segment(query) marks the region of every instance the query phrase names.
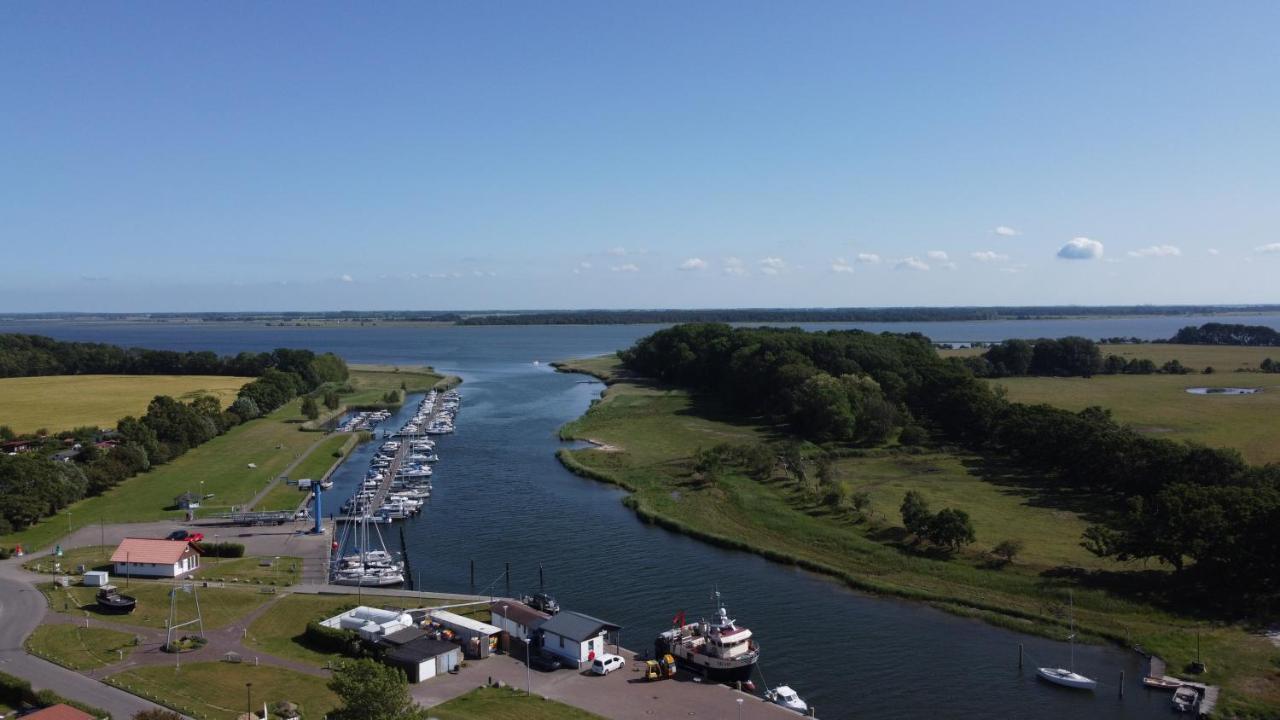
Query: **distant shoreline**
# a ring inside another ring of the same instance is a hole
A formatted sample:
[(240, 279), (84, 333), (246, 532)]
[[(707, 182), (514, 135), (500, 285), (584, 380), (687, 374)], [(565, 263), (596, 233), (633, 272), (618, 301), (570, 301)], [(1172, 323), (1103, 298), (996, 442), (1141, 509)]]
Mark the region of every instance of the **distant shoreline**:
[(450, 312), (420, 311), (319, 311), (315, 312), (85, 313), (22, 313), (0, 314), (0, 323), (35, 324), (173, 325), (219, 327), (238, 326), (328, 328), (377, 327), (434, 327), (544, 325), (664, 325), (698, 322), (793, 324), (798, 323), (896, 323), (1038, 321), (1164, 317), (1248, 317), (1280, 313), (1280, 305), (1054, 306), (990, 306), (851, 308), (758, 308), (619, 310), (545, 310), (511, 311), (489, 310)]

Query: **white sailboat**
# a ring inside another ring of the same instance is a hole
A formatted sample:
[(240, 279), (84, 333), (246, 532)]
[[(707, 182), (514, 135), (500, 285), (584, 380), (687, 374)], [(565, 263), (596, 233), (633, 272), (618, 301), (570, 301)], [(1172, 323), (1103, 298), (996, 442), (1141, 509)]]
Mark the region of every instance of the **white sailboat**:
[(1047, 681), (1070, 688), (1092, 690), (1096, 688), (1096, 681), (1074, 672), (1074, 642), (1076, 635), (1074, 628), (1073, 603), (1073, 596), (1069, 595), (1069, 611), (1070, 633), (1067, 638), (1070, 643), (1070, 668), (1062, 668), (1042, 667), (1038, 668), (1037, 675)]

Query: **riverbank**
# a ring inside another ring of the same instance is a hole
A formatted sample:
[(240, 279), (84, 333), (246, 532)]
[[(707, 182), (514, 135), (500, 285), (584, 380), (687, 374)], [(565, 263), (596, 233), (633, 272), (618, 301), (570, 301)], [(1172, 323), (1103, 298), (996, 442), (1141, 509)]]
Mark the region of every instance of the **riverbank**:
[[(1196, 679), (1225, 686), (1224, 715), (1265, 717), (1280, 709), (1280, 685), (1271, 669), (1280, 656), (1270, 642), (1240, 626), (1204, 621), (1155, 604), (1119, 581), (1137, 579), (1146, 569), (1096, 559), (1077, 546), (1084, 513), (1097, 511), (1084, 498), (1055, 496), (1001, 467), (939, 448), (919, 454), (905, 449), (840, 458), (835, 472), (840, 480), (872, 496), (865, 517), (824, 507), (781, 476), (759, 481), (731, 472), (708, 485), (695, 478), (691, 458), (698, 450), (720, 444), (752, 444), (777, 438), (776, 429), (738, 420), (687, 393), (610, 373), (614, 360), (558, 363), (558, 369), (609, 375), (607, 390), (585, 415), (562, 428), (561, 437), (607, 443), (616, 451), (562, 450), (559, 458), (572, 472), (629, 489), (626, 504), (646, 521), (714, 543), (831, 576), (857, 589), (925, 602), (946, 610), (1024, 632), (1064, 637), (1066, 590), (1074, 591), (1077, 623), (1094, 639), (1141, 646), (1168, 659), (1170, 668), (1182, 668), (1194, 658), (1197, 634), (1210, 672)], [(898, 525), (897, 506), (904, 490), (918, 488), (937, 503), (972, 512), (979, 537), (974, 550), (943, 558), (911, 545)], [(1005, 538), (1025, 541), (1024, 551), (1011, 563), (995, 563), (988, 550)]]

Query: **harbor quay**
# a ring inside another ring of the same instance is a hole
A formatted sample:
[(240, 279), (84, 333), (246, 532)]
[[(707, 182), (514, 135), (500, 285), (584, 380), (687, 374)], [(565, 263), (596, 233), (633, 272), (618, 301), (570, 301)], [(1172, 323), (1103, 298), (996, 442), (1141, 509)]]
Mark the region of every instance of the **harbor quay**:
[(627, 661), (623, 669), (598, 677), (589, 672), (564, 669), (551, 672), (530, 671), (521, 660), (509, 655), (495, 655), (479, 662), (471, 662), (457, 674), (440, 676), (429, 682), (411, 685), (411, 694), (419, 704), (431, 707), (466, 693), (479, 685), (501, 683), (518, 690), (531, 689), (533, 694), (574, 706), (614, 720), (653, 720), (657, 718), (694, 718), (736, 720), (797, 720), (801, 715), (764, 699), (720, 684), (695, 682), (682, 671), (675, 678), (653, 681), (643, 679), (644, 655), (620, 647), (617, 653)]

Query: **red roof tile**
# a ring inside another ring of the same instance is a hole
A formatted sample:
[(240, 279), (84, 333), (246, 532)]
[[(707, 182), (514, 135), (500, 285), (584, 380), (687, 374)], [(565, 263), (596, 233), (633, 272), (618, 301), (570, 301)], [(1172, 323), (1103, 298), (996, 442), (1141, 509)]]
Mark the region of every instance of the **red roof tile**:
[(79, 710), (66, 704), (56, 704), (24, 716), (24, 720), (96, 720), (93, 716)]
[(125, 538), (117, 548), (111, 558), (112, 562), (171, 564), (178, 562), (187, 552), (195, 553), (187, 541), (158, 539), (130, 538)]

